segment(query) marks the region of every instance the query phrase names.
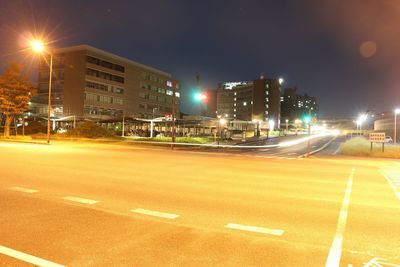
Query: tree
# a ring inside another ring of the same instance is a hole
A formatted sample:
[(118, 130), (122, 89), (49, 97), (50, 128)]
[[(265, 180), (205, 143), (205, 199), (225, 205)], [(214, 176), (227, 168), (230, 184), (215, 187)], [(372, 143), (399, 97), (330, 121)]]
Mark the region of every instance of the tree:
[(4, 136), (9, 138), (10, 132), (10, 126), (13, 119), (15, 115), (21, 114), (25, 111), (29, 109), (29, 102), (34, 94), (36, 93), (36, 90), (32, 84), (28, 77), (22, 74), (23, 67), (19, 64), (11, 63), (5, 71), (3, 75), (0, 75), (0, 112), (5, 116)]

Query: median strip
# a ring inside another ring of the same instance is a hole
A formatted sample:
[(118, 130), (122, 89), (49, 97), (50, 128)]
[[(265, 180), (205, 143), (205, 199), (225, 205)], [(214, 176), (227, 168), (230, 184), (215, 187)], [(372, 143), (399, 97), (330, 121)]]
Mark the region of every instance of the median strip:
[(82, 204), (86, 204), (91, 205), (98, 203), (99, 201), (88, 199), (78, 197), (70, 196), (65, 196), (67, 197), (63, 197), (63, 199), (68, 201), (77, 202)]
[(175, 214), (162, 212), (158, 211), (154, 211), (145, 209), (137, 208), (139, 209), (134, 209), (130, 211), (136, 213), (140, 214), (147, 215), (151, 216), (164, 218), (167, 219), (175, 219), (179, 217), (179, 215)]
[(9, 190), (17, 191), (20, 192), (32, 194), (33, 193), (39, 192), (39, 190), (27, 188), (21, 187), (14, 186), (16, 187), (10, 187)]
[(257, 233), (273, 235), (278, 236), (282, 236), (284, 232), (284, 230), (277, 229), (273, 229), (262, 227), (254, 226), (244, 225), (233, 223), (229, 223), (224, 226), (226, 228), (244, 231)]
[(3, 254), (16, 259), (29, 263), (37, 266), (46, 267), (64, 267), (66, 266), (62, 265), (46, 260), (27, 254), (13, 249), (2, 246), (0, 246), (0, 254)]

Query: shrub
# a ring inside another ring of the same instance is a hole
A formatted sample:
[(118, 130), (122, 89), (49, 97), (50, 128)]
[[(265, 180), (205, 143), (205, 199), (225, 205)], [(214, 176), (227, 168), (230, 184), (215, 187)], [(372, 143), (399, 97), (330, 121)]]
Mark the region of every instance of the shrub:
[(85, 122), (83, 123), (78, 125), (75, 129), (70, 130), (64, 134), (69, 137), (98, 138), (111, 137), (114, 135), (111, 133), (106, 129), (92, 122)]

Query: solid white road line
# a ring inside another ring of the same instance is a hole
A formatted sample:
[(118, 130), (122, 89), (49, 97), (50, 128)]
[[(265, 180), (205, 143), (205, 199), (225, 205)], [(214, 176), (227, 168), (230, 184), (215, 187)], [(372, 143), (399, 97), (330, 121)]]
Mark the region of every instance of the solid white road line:
[(352, 168), (347, 185), (340, 212), (335, 235), (326, 263), (325, 267), (338, 267), (340, 264), (342, 249), (343, 238), (346, 226), (347, 219), (348, 215), (348, 211), (352, 189), (354, 173), (356, 168)]
[(136, 209), (131, 210), (131, 212), (147, 215), (151, 216), (164, 218), (169, 219), (175, 219), (179, 217), (179, 215), (175, 214), (162, 212), (149, 210), (145, 209), (138, 208)]
[(3, 254), (17, 259), (35, 265), (43, 267), (64, 267), (66, 266), (62, 265), (49, 261), (40, 258), (21, 252), (0, 245), (0, 254)]
[(284, 232), (284, 230), (277, 229), (273, 229), (262, 227), (252, 226), (237, 224), (233, 223), (229, 223), (224, 226), (226, 228), (244, 231), (259, 233), (273, 235), (278, 236), (282, 236)]
[(397, 190), (396, 186), (387, 175), (382, 172), (382, 174), (385, 178), (394, 192), (397, 198), (400, 200), (400, 191)]
[(98, 203), (99, 201), (88, 199), (78, 197), (70, 196), (65, 196), (67, 197), (63, 197), (63, 199), (68, 201), (77, 202), (82, 204), (86, 204), (91, 205)]
[(8, 189), (15, 191), (27, 193), (35, 193), (39, 191), (40, 190), (26, 188), (22, 187), (20, 187), (14, 186), (16, 187), (11, 187)]

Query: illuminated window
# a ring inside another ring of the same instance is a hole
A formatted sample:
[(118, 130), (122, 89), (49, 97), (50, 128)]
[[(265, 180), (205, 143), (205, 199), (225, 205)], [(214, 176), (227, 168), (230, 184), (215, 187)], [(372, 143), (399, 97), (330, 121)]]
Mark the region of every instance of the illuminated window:
[(168, 87), (172, 87), (172, 82), (170, 81), (166, 81), (166, 84)]
[(243, 102), (243, 106), (247, 106), (247, 102)]

